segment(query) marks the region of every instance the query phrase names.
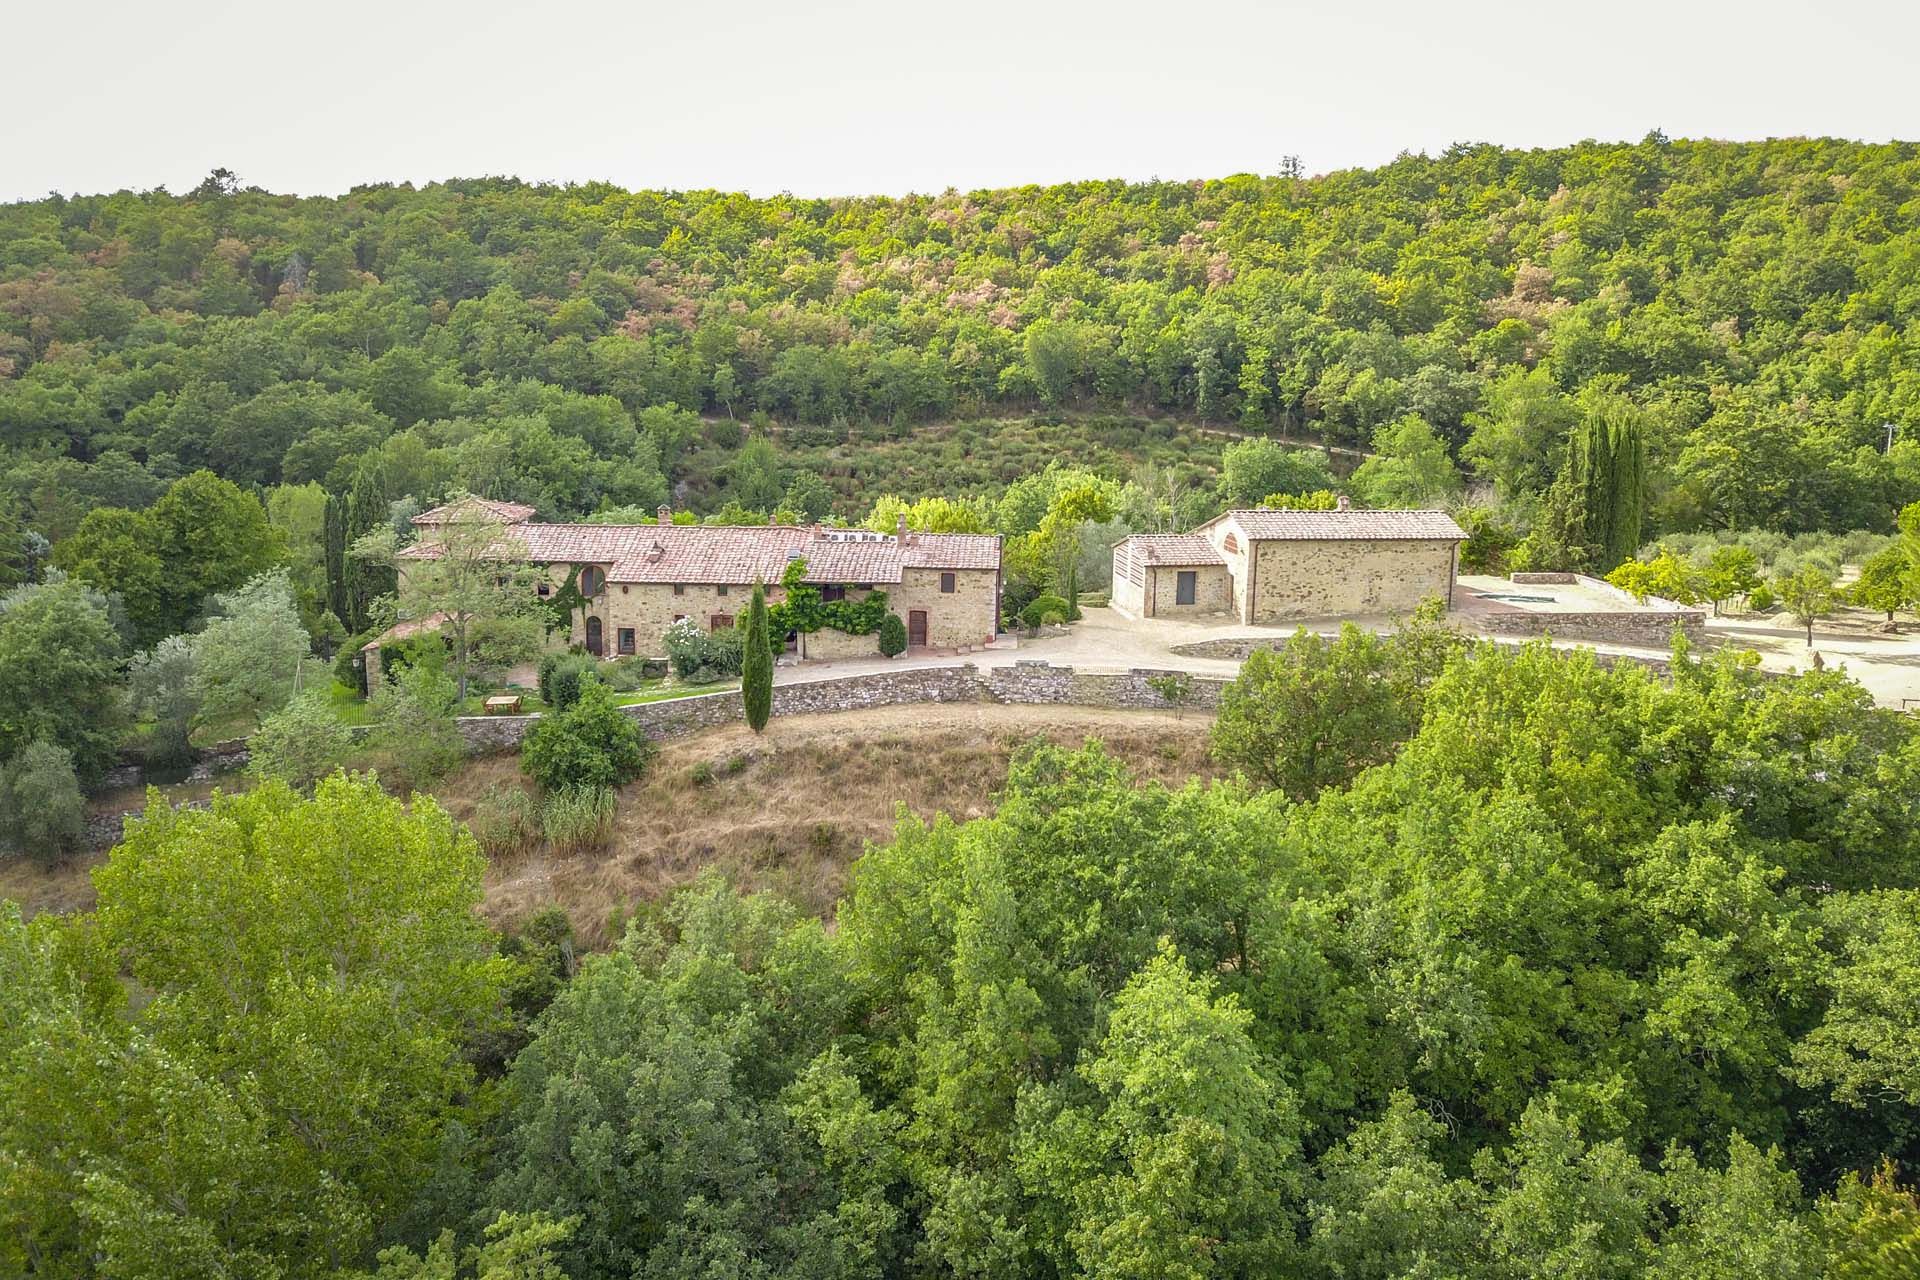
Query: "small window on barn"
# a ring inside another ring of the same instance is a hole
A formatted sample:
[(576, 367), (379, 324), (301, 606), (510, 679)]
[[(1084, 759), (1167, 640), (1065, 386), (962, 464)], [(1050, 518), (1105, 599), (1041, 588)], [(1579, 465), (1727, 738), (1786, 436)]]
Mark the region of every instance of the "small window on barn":
[(950, 594), (956, 592), (956, 575), (951, 572), (943, 572), (940, 576), (940, 592)]
[(823, 602), (828, 602), (844, 600), (848, 589), (844, 584), (828, 584), (821, 587), (821, 598)]
[(552, 591), (551, 583), (542, 582), (537, 585), (537, 593), (540, 597), (545, 598), (550, 596)]
[(582, 597), (591, 598), (599, 594), (605, 584), (605, 573), (598, 566), (587, 566), (580, 570), (578, 591)]
[(617, 635), (618, 653), (625, 655), (631, 655), (636, 653), (635, 628), (619, 628)]
[(685, 584), (679, 583), (673, 584), (673, 593), (677, 596), (683, 595), (685, 591)]
[(724, 613), (716, 613), (709, 617), (710, 632), (719, 632), (730, 629), (734, 626), (734, 616)]
[(729, 588), (728, 584), (719, 584), (716, 589), (716, 594), (723, 597), (729, 595)]
[(1228, 532), (1223, 539), (1223, 546), (1226, 551), (1230, 553), (1237, 553), (1239, 550), (1239, 544), (1236, 536), (1233, 532)]

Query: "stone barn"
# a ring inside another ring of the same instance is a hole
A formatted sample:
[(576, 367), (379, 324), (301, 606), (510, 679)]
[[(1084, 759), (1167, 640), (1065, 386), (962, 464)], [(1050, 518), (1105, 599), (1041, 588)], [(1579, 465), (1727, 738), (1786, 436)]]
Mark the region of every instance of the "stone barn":
[(1357, 510), (1344, 507), (1329, 511), (1253, 509), (1229, 511), (1184, 535), (1133, 535), (1114, 546), (1113, 607), (1136, 619), (1223, 614), (1247, 624), (1314, 618), (1407, 613), (1431, 596), (1452, 604), (1459, 545), (1467, 536), (1448, 514), (1437, 510)]
[(1173, 617), (1228, 614), (1232, 607), (1232, 584), (1225, 559), (1206, 538), (1190, 533), (1133, 535), (1114, 544), (1111, 604), (1115, 610), (1131, 618)]

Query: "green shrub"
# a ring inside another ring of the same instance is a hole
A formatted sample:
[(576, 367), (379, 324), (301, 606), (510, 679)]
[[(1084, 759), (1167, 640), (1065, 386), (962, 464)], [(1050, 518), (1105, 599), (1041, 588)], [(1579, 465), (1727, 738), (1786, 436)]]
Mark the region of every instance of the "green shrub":
[(690, 771), (690, 779), (694, 786), (702, 788), (712, 786), (716, 779), (715, 771), (710, 761), (700, 761), (695, 764)]
[(365, 694), (364, 671), (360, 661), (362, 647), (371, 641), (376, 633), (368, 631), (347, 638), (336, 652), (333, 661), (333, 672), (337, 682)]
[(664, 637), (672, 672), (687, 684), (707, 684), (737, 677), (741, 674), (744, 649), (744, 634), (738, 627), (712, 632), (705, 631), (690, 619), (683, 619), (668, 627)]
[(542, 827), (540, 809), (533, 796), (520, 787), (494, 784), (478, 800), (468, 825), (484, 853), (492, 860), (520, 855), (530, 851), (540, 837)]
[(1748, 595), (1748, 606), (1751, 611), (1763, 613), (1772, 610), (1777, 602), (1774, 590), (1771, 586), (1763, 583), (1752, 590)]
[(582, 787), (549, 793), (544, 799), (541, 808), (541, 831), (553, 853), (559, 856), (571, 856), (604, 846), (611, 835), (617, 800), (609, 788)]
[(8, 845), (42, 863), (54, 863), (77, 847), (85, 827), (85, 805), (70, 751), (51, 743), (36, 740), (0, 769), (0, 834)]
[(546, 655), (538, 666), (538, 691), (542, 701), (553, 711), (565, 711), (578, 700), (582, 684), (598, 678), (600, 664), (590, 655), (568, 651)]
[(639, 689), (647, 682), (661, 679), (668, 673), (669, 665), (665, 660), (633, 656), (602, 664), (597, 676), (616, 692), (632, 692)]
[(879, 633), (879, 647), (882, 654), (889, 658), (897, 656), (906, 650), (908, 643), (908, 637), (905, 625), (898, 615), (890, 612), (886, 616), (881, 625)]
[(1035, 629), (1047, 622), (1057, 623), (1065, 620), (1070, 609), (1065, 598), (1050, 594), (1044, 594), (1034, 599), (1021, 610), (1020, 619), (1029, 630)]
[(594, 680), (582, 683), (579, 699), (567, 711), (544, 714), (527, 736), (522, 751), (522, 768), (547, 792), (617, 788), (641, 776), (657, 749), (633, 721), (614, 704), (611, 692)]
[(377, 721), (367, 745), (377, 757), (383, 774), (390, 771), (412, 789), (428, 785), (447, 775), (464, 758), (465, 749), (456, 721), (458, 698), (453, 679), (434, 665), (419, 664), (403, 669), (395, 679), (374, 690), (370, 702)]
[(310, 690), (268, 715), (248, 740), (248, 774), (259, 780), (279, 780), (297, 788), (307, 788), (339, 767), (353, 750), (354, 740), (351, 730), (341, 722), (325, 692)]

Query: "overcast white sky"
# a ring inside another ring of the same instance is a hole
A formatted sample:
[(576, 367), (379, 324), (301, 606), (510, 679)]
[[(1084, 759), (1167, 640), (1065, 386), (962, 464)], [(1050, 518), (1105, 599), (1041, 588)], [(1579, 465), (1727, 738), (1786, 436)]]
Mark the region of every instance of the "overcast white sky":
[(4, 0), (0, 39), (10, 49), (0, 119), (0, 199), (162, 185), (185, 191), (217, 165), (270, 190), (330, 195), (360, 183), (509, 173), (536, 180), (610, 180), (627, 187), (718, 188), (822, 194), (927, 191), (1099, 177), (1178, 178), (1272, 171), (1292, 153), (1312, 172), (1372, 164), (1465, 140), (1527, 146), (1639, 137), (1657, 125), (1673, 137), (1841, 136), (1920, 139), (1913, 60), (1920, 45), (1920, 3), (1639, 0), (1499, 4), (1476, 0), (1340, 0), (1318, 4), (1212, 0), (1158, 2), (795, 0), (576, 0), (507, 4), (475, 0), (327, 0), (295, 6), (268, 0), (110, 0), (86, 7), (49, 0)]

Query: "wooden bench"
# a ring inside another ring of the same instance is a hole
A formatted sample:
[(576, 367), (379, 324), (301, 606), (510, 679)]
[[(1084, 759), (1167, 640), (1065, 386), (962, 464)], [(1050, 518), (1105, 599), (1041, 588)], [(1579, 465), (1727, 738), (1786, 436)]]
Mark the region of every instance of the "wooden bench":
[(500, 695), (486, 698), (484, 702), (485, 713), (489, 715), (521, 714), (522, 702), (519, 695)]

